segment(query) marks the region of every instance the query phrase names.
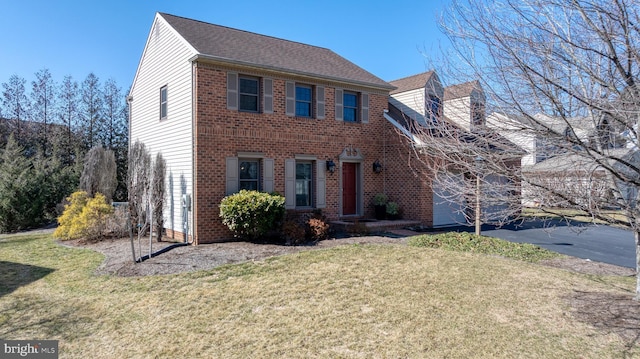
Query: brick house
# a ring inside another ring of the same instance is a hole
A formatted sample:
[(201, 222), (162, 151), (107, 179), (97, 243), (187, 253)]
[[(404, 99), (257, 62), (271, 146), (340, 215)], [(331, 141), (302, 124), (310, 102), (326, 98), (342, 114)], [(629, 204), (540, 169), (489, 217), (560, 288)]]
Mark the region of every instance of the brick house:
[[(219, 219), (219, 203), (224, 196), (242, 189), (255, 189), (285, 194), (287, 209), (303, 210), (320, 209), (330, 219), (372, 216), (371, 198), (384, 190), (385, 171), (376, 174), (371, 168), (376, 161), (384, 166), (384, 134), (388, 124), (383, 116), (391, 85), (327, 49), (206, 23), (158, 12), (155, 17), (128, 97), (130, 109), (130, 140), (144, 142), (152, 154), (160, 151), (167, 162), (168, 206), (165, 210), (167, 235), (176, 239), (188, 232), (195, 244), (229, 239), (231, 235)], [(183, 198), (189, 196), (189, 206), (183, 206)]]
[[(305, 211), (319, 209), (331, 220), (374, 217), (372, 199), (377, 193), (385, 193), (402, 207), (404, 217), (430, 226), (434, 224), (434, 200), (427, 174), (420, 174), (411, 166), (419, 164), (407, 137), (399, 134), (400, 127), (390, 114), (395, 101), (392, 95), (408, 89), (403, 82), (389, 84), (328, 49), (257, 34), (162, 13), (155, 16), (128, 98), (130, 114), (130, 142), (143, 141), (153, 156), (160, 151), (167, 162), (167, 205), (164, 212), (167, 237), (182, 240), (186, 233), (194, 244), (225, 240), (233, 237), (219, 219), (219, 204), (223, 197), (245, 188), (284, 194), (287, 210)], [(436, 85), (439, 99), (445, 96), (436, 74), (427, 72), (428, 78), (414, 78), (424, 91), (425, 84)]]

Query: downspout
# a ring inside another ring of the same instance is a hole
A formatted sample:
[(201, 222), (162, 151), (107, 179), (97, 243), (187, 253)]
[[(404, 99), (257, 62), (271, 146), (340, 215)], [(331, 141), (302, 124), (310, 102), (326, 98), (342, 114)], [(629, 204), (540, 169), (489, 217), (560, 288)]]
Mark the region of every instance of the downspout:
[[(131, 249), (132, 250), (133, 262), (137, 263), (135, 252), (134, 237), (133, 228), (131, 218), (131, 211), (129, 207), (127, 223), (130, 237)], [(133, 98), (130, 94), (126, 99), (128, 106), (128, 153), (131, 147), (131, 130), (132, 108), (132, 104)]]
[[(385, 131), (383, 131), (383, 168), (387, 169), (386, 156), (387, 147), (386, 136)], [(382, 193), (386, 194), (387, 171), (383, 171), (383, 191)], [(383, 116), (387, 114), (388, 113), (388, 109), (383, 109)]]
[[(191, 168), (192, 184), (191, 207), (191, 231), (193, 239), (191, 243), (198, 246), (198, 239), (196, 235), (197, 231), (197, 217), (193, 214), (198, 212), (197, 190), (196, 173), (196, 129), (197, 93), (196, 88), (197, 78), (196, 80), (197, 72), (197, 66), (196, 57), (192, 61), (192, 74), (191, 78), (192, 86), (192, 93), (191, 97), (192, 105), (192, 123), (191, 127), (192, 137), (192, 163)], [(188, 235), (184, 240), (189, 243)], [(187, 217), (189, 217), (189, 212), (187, 212)]]

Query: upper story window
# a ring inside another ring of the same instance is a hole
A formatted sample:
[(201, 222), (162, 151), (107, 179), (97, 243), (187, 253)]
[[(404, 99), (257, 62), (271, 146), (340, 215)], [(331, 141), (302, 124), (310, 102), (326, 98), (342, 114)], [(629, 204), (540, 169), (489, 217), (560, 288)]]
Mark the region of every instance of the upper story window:
[(227, 109), (237, 111), (272, 114), (273, 112), (273, 79), (269, 78), (261, 78), (239, 74), (235, 72), (227, 72)]
[(239, 190), (260, 190), (260, 163), (258, 159), (241, 159), (238, 166), (239, 172)]
[(160, 88), (160, 118), (161, 120), (167, 118), (167, 85), (166, 85)]
[(297, 83), (293, 81), (287, 81), (285, 84), (285, 112), (287, 116), (296, 117), (323, 119), (325, 118), (325, 88), (322, 86)]
[(437, 124), (442, 114), (442, 105), (439, 96), (429, 95), (426, 105), (426, 109), (427, 111), (426, 116), (429, 122), (433, 124)]
[(358, 97), (357, 93), (349, 92), (345, 91), (343, 95), (343, 120), (346, 122), (357, 122), (358, 118)]
[(295, 91), (295, 115), (299, 117), (312, 117), (312, 87), (306, 85), (296, 84)]
[(240, 76), (239, 81), (239, 110), (244, 111), (255, 112), (259, 112), (259, 80), (256, 78)]
[(472, 126), (484, 126), (485, 124), (485, 112), (483, 104), (478, 102), (473, 102), (471, 106), (471, 116)]
[(369, 94), (364, 92), (358, 92), (343, 90), (345, 89), (335, 88), (335, 116), (336, 120), (341, 121), (355, 123), (369, 123)]

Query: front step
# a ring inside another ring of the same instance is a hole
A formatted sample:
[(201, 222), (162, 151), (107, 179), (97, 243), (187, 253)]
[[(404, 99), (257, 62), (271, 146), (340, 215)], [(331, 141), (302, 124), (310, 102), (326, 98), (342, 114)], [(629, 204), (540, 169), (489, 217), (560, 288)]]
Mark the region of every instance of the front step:
[(365, 226), (369, 232), (383, 232), (394, 229), (398, 229), (411, 226), (416, 226), (421, 224), (421, 221), (407, 220), (386, 220), (364, 219), (354, 219), (352, 220), (342, 220), (332, 221), (330, 224), (338, 230), (349, 232), (359, 226)]

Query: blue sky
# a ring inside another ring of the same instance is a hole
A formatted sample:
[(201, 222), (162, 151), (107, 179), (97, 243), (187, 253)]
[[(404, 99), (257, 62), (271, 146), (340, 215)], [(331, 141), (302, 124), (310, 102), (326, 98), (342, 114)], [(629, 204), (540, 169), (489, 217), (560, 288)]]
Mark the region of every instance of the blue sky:
[(126, 91), (132, 82), (154, 15), (158, 11), (290, 40), (328, 48), (386, 81), (390, 81), (431, 69), (430, 62), (442, 57), (440, 48), (446, 48), (447, 41), (437, 28), (437, 19), (449, 0), (345, 1), (341, 0), (307, 1), (303, 0), (267, 1), (163, 0), (59, 1), (0, 0), (0, 83), (8, 82), (11, 75), (15, 74), (27, 79), (29, 92), (35, 72), (47, 67), (57, 83), (69, 74), (79, 83), (92, 71), (103, 81), (111, 77)]

